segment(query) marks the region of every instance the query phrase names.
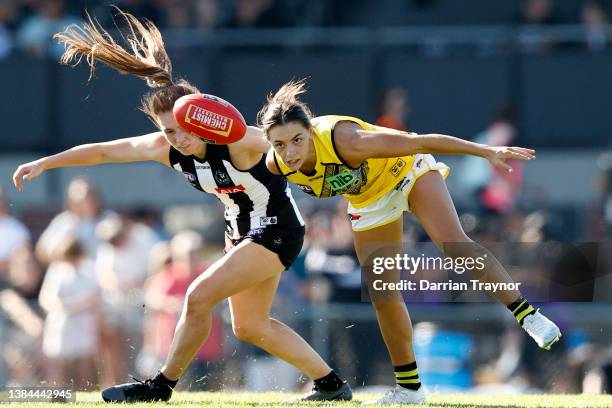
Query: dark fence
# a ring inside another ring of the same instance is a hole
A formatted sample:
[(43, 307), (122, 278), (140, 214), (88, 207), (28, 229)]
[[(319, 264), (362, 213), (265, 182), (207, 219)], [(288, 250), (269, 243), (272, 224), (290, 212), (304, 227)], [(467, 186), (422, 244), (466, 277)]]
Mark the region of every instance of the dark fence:
[[(511, 99), (518, 105), (520, 116), (520, 143), (536, 147), (597, 148), (609, 145), (611, 128), (608, 111), (612, 103), (612, 51), (593, 53), (572, 47), (542, 54), (518, 52), (445, 52), (434, 57), (413, 50), (414, 43), (393, 39), (378, 31), (379, 38), (359, 47), (358, 38), (369, 31), (336, 31), (336, 35), (319, 40), (316, 32), (301, 31), (303, 39), (286, 37), (287, 30), (279, 30), (278, 42), (274, 43), (273, 32), (269, 30), (259, 38), (250, 38), (256, 45), (240, 45), (231, 39), (221, 46), (217, 43), (195, 46), (199, 39), (195, 32), (190, 43), (188, 31), (181, 33), (183, 41), (172, 44), (177, 35), (169, 34), (175, 74), (187, 78), (204, 92), (216, 94), (230, 101), (241, 110), (248, 122), (254, 123), (256, 113), (265, 100), (265, 96), (291, 78), (309, 77), (309, 93), (304, 97), (316, 114), (344, 114), (358, 116), (370, 121), (375, 121), (377, 101), (385, 88), (398, 85), (406, 87), (413, 109), (408, 121), (410, 128), (418, 132), (443, 132), (469, 139), (490, 123), (499, 105)], [(147, 89), (143, 81), (120, 75), (106, 68), (97, 69), (94, 81), (87, 85), (88, 71), (86, 67), (71, 69), (50, 60), (34, 60), (15, 57), (0, 61), (0, 75), (4, 80), (4, 94), (0, 102), (5, 136), (2, 151), (28, 151), (51, 152), (77, 144), (139, 134), (153, 130), (153, 126), (138, 109), (139, 99)], [(353, 40), (343, 45), (343, 35)], [(465, 45), (473, 40), (457, 38)]]

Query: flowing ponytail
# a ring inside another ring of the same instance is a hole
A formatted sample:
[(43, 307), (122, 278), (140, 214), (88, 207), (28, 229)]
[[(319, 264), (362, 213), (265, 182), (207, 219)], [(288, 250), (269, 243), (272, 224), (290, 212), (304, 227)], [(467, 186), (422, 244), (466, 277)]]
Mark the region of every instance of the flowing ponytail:
[(134, 16), (115, 7), (127, 25), (129, 32), (128, 36), (121, 35), (129, 49), (123, 47), (100, 25), (98, 21), (87, 13), (87, 21), (81, 25), (71, 25), (65, 31), (55, 34), (54, 38), (65, 44), (65, 50), (60, 59), (61, 64), (76, 66), (85, 58), (90, 68), (90, 81), (93, 77), (97, 60), (123, 74), (132, 75), (145, 79), (150, 88), (159, 88), (143, 97), (141, 109), (155, 121), (155, 116), (162, 112), (171, 111), (174, 103), (181, 96), (199, 92), (195, 87), (184, 80), (174, 82), (172, 78), (172, 64), (167, 54), (161, 34), (153, 22), (146, 20), (141, 21)]
[(306, 92), (306, 78), (299, 80), (292, 80), (286, 83), (274, 94), (270, 93), (267, 98), (267, 102), (259, 112), (257, 116), (258, 123), (264, 130), (267, 134), (270, 129), (275, 126), (291, 122), (298, 122), (307, 128), (311, 128), (310, 119), (312, 115), (307, 105), (300, 100), (298, 97)]

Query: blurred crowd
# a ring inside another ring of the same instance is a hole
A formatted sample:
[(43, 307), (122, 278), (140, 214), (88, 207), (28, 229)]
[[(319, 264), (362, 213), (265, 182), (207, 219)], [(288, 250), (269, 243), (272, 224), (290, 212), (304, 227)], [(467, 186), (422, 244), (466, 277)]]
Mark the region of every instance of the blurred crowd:
[[(184, 296), (191, 281), (223, 253), (222, 229), (174, 221), (150, 209), (117, 210), (106, 208), (93, 182), (79, 177), (68, 185), (63, 212), (47, 212), (46, 222), (30, 215), (19, 219), (10, 214), (8, 204), (0, 193), (0, 344), (3, 350), (0, 366), (0, 384), (37, 384), (42, 381), (91, 389), (127, 380), (129, 374), (149, 376), (160, 367), (169, 349)], [(328, 342), (332, 358), (344, 367), (357, 384), (379, 381), (372, 373), (377, 354), (365, 352), (376, 326), (374, 319), (356, 326), (350, 313), (340, 314), (327, 332), (317, 332), (313, 323), (333, 318), (326, 315), (312, 315), (312, 306), (360, 303), (362, 286), (361, 272), (354, 252), (345, 201), (301, 201), (308, 231), (301, 256), (283, 276), (275, 310), (312, 341)], [(513, 163), (514, 173), (498, 172), (485, 161), (466, 158), (455, 170), (467, 199), (459, 202), (460, 219), (468, 235), (487, 246), (502, 243), (516, 249), (521, 244), (531, 245), (552, 241), (609, 241), (612, 234), (612, 156), (603, 154), (599, 163), (601, 170), (597, 184), (599, 199), (577, 219), (584, 224), (572, 229), (569, 225), (577, 220), (550, 206), (540, 192), (527, 189), (520, 163)], [(463, 322), (459, 327), (445, 327), (444, 322), (417, 325), (416, 335), (427, 337), (425, 356), (448, 348), (434, 345), (434, 339), (453, 339), (453, 350), (467, 349), (460, 364), (471, 367), (467, 377), (447, 379), (452, 384), (489, 386), (513, 382), (524, 389), (531, 387), (580, 392), (587, 374), (600, 379), (599, 391), (606, 389), (601, 363), (610, 360), (610, 352), (588, 333), (560, 319), (569, 340), (544, 358), (514, 324), (482, 330)], [(222, 305), (216, 314), (211, 336), (199, 353), (181, 385), (186, 388), (211, 389), (241, 385), (242, 374), (253, 369), (279, 376), (289, 388), (296, 386), (297, 372), (280, 376), (281, 368), (258, 356), (262, 353), (248, 346), (238, 346), (224, 318), (228, 313)], [(391, 88), (381, 97), (378, 124), (399, 129), (409, 128), (411, 110), (408, 95), (403, 88)], [(515, 136), (515, 110), (511, 104), (503, 104), (494, 120), (473, 140), (494, 145), (509, 145)], [(416, 220), (406, 216), (404, 241), (409, 248), (427, 244), (428, 238)], [(516, 266), (511, 274), (520, 281), (537, 285), (542, 278), (541, 274)], [(559, 366), (576, 371), (572, 381), (559, 381)], [(483, 346), (473, 347), (486, 333), (495, 335), (496, 343), (488, 336)], [(271, 384), (246, 384), (253, 389), (267, 389)], [(502, 263), (523, 256), (509, 253)], [(588, 286), (585, 300), (591, 295), (593, 288)], [(247, 380), (268, 377), (246, 375)], [(169, 207), (165, 213), (178, 213)], [(576, 276), (574, 268), (567, 276)], [(428, 372), (435, 372), (437, 362)]]
[[(93, 389), (128, 380), (128, 375), (151, 376), (167, 355), (187, 287), (208, 265), (223, 254), (222, 231), (186, 225), (180, 229), (168, 224), (166, 215), (149, 209), (106, 209), (94, 183), (78, 177), (67, 188), (64, 209), (36, 217), (10, 213), (8, 204), (0, 191), (0, 346), (3, 351), (0, 361), (0, 385), (52, 383), (71, 384), (80, 389)], [(301, 256), (284, 275), (275, 308), (310, 341), (328, 341), (333, 357), (356, 384), (377, 383), (375, 376), (365, 377), (380, 360), (367, 342), (359, 342), (359, 335), (371, 341), (371, 334), (377, 332), (375, 320), (355, 326), (350, 314), (340, 316), (323, 339), (310, 322), (329, 318), (306, 313), (314, 305), (357, 304), (361, 298), (361, 273), (355, 255), (344, 202), (304, 200), (301, 206), (307, 224), (307, 236)], [(463, 198), (457, 201), (462, 224), (470, 237), (484, 244), (515, 244), (554, 241), (609, 241), (612, 236), (612, 155), (603, 153), (598, 164), (597, 199), (590, 208), (565, 210), (552, 207), (546, 196), (525, 181), (521, 163), (510, 163), (516, 171), (509, 173), (492, 169), (484, 159), (466, 158), (455, 170)], [(434, 333), (447, 333), (437, 339), (453, 339), (452, 349), (467, 350), (459, 363), (470, 369), (468, 386), (489, 386), (505, 384), (570, 392), (612, 390), (612, 354), (587, 332), (562, 321), (567, 340), (549, 356), (540, 354), (515, 325), (483, 327), (479, 326), (445, 327), (443, 323), (426, 322), (416, 327), (415, 336), (429, 340), (418, 342), (417, 352), (430, 353), (432, 364), (423, 373), (435, 371), (435, 354), (445, 346), (435, 347)], [(342, 11), (355, 2), (292, 0), (120, 0), (114, 4), (136, 15), (149, 18), (164, 28), (202, 28), (325, 26), (345, 25)], [(57, 57), (63, 50), (50, 39), (52, 34), (82, 20), (85, 7), (97, 15), (104, 26), (113, 27), (107, 2), (90, 0), (0, 0), (0, 58), (15, 54), (39, 57)], [(270, 364), (249, 346), (238, 346), (225, 319), (228, 310), (219, 307), (209, 341), (201, 349), (181, 385), (187, 388), (216, 389), (241, 385), (241, 375), (257, 368), (260, 375), (243, 375), (250, 380), (263, 377), (262, 370), (278, 375), (281, 368)], [(594, 52), (609, 48), (605, 27), (608, 21), (609, 3), (586, 0), (573, 20), (559, 18), (555, 12), (559, 0), (520, 0), (522, 13), (512, 21), (526, 26), (521, 41), (527, 51), (555, 48), (555, 41), (529, 29), (560, 23), (583, 23), (587, 34), (586, 46)], [(381, 98), (377, 124), (403, 130), (411, 128), (409, 96), (404, 88), (389, 88)], [(504, 102), (491, 124), (472, 140), (498, 146), (512, 144), (517, 134), (516, 107)], [(413, 217), (405, 217), (405, 243), (416, 246), (429, 240)], [(516, 269), (511, 273), (526, 282), (538, 276)], [(411, 0), (421, 8), (435, 7), (436, 0)], [(233, 365), (239, 357), (250, 356), (243, 365)], [(246, 384), (253, 389), (264, 389), (268, 384)], [(289, 374), (283, 379), (295, 387), (296, 380)], [(460, 384), (458, 377), (448, 383)]]
[[(99, 0), (0, 0), (0, 58), (15, 54), (38, 57), (47, 56), (58, 57), (63, 49), (51, 38), (54, 33), (61, 31), (68, 25), (82, 21), (85, 9), (94, 14), (103, 26), (112, 29), (114, 25), (113, 12), (108, 5), (113, 4), (135, 15), (153, 20), (161, 29), (186, 29), (191, 28), (207, 30), (241, 28), (370, 26), (374, 20), (378, 26), (397, 25), (397, 21), (385, 23), (385, 14), (372, 18), (371, 14), (379, 10), (366, 0), (353, 1), (343, 0), (324, 1), (297, 0), (121, 0), (114, 2)], [(508, 14), (505, 24), (525, 27), (519, 40), (524, 51), (545, 51), (555, 47), (558, 40), (537, 30), (552, 24), (582, 24), (585, 30), (584, 45), (593, 52), (603, 51), (609, 47), (609, 36), (606, 30), (612, 5), (608, 1), (594, 0), (583, 0), (580, 7), (570, 13), (560, 13), (557, 6), (562, 0), (511, 0), (517, 3), (517, 15)], [(441, 5), (435, 0), (411, 0), (409, 9), (399, 8), (391, 14), (430, 12)], [(366, 10), (362, 15), (354, 16), (353, 10)], [(487, 25), (492, 23), (484, 19), (477, 24)], [(394, 2), (386, 7), (393, 7)]]

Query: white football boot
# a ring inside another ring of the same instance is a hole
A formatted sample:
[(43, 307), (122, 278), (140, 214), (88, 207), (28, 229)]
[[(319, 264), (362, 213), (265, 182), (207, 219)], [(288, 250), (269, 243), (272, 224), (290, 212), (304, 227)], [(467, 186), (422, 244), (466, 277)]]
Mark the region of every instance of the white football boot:
[(540, 313), (538, 308), (535, 313), (527, 316), (523, 319), (522, 326), (525, 331), (533, 338), (540, 348), (547, 350), (550, 350), (551, 346), (559, 340), (562, 335), (557, 325), (542, 314)]
[(418, 390), (411, 390), (397, 385), (381, 398), (377, 400), (365, 401), (362, 405), (380, 405), (403, 404), (426, 404), (426, 394), (422, 385)]

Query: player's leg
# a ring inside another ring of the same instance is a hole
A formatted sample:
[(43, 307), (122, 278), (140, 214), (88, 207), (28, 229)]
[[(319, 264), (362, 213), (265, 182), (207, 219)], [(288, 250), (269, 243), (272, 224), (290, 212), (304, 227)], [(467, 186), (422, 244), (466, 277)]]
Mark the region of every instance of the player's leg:
[[(307, 342), (293, 330), (282, 322), (270, 317), (270, 311), (281, 275), (280, 273), (269, 279), (230, 297), (229, 301), (232, 318), (232, 327), (236, 336), (242, 340), (253, 344), (265, 350), (271, 354), (288, 362), (303, 372), (314, 381), (315, 387), (307, 399), (344, 400), (351, 399), (352, 393), (348, 384), (344, 383)], [(285, 269), (281, 262), (277, 259), (275, 267)]]
[[(480, 282), (497, 283), (509, 283), (513, 282), (506, 270), (490, 251), (470, 239), (465, 233), (461, 225), (455, 208), (442, 176), (436, 171), (430, 171), (418, 178), (408, 197), (410, 208), (412, 212), (419, 220), (434, 243), (449, 257), (482, 257), (486, 254), (483, 271), (473, 270), (471, 272)], [(498, 290), (490, 294), (510, 309), (526, 331), (534, 338), (540, 347), (548, 349), (561, 336), (557, 326), (538, 312), (523, 298), (518, 290)]]
[(180, 376), (192, 360), (203, 343), (208, 338), (212, 321), (212, 310), (216, 304), (233, 295), (279, 274), (284, 268), (279, 267), (277, 255), (261, 246), (248, 240), (235, 247), (194, 280), (188, 289), (182, 312), (176, 327), (170, 351), (162, 370), (156, 378), (140, 383), (123, 384), (103, 390), (102, 396), (106, 402), (168, 400)]
[[(407, 308), (399, 293), (385, 293), (381, 299), (371, 298), (382, 335), (390, 355), (396, 379), (397, 387), (378, 401), (371, 401), (378, 404), (397, 403), (425, 403), (425, 395), (419, 379), (416, 361), (412, 344), (413, 328)], [(403, 222), (401, 217), (388, 224), (364, 231), (354, 231), (354, 244), (359, 261), (366, 276), (370, 273), (372, 256), (380, 256), (393, 257), (400, 252), (402, 248)], [(386, 271), (385, 273), (397, 273), (397, 271)]]
[[(389, 352), (393, 365), (398, 366), (413, 362), (415, 358), (412, 346), (412, 326), (406, 306), (402, 300), (374, 300), (372, 302), (375, 309), (382, 335)], [(354, 243), (357, 256), (362, 267), (368, 268), (367, 264), (372, 255), (380, 256), (384, 252), (388, 252), (387, 256), (394, 257), (395, 248), (400, 248), (403, 228), (401, 217), (391, 223), (367, 231), (354, 231)]]
[(174, 380), (178, 379), (195, 355), (209, 334), (212, 320), (212, 310), (219, 302), (280, 274), (284, 268), (280, 263), (276, 254), (249, 240), (245, 240), (212, 265), (191, 284), (188, 290), (183, 310), (175, 331), (175, 335), (171, 347), (170, 352), (162, 371), (167, 378)]

